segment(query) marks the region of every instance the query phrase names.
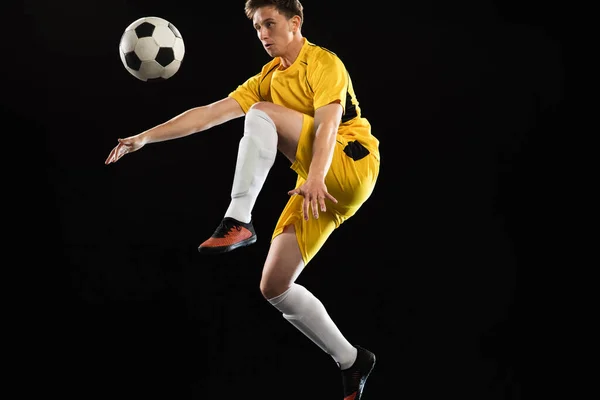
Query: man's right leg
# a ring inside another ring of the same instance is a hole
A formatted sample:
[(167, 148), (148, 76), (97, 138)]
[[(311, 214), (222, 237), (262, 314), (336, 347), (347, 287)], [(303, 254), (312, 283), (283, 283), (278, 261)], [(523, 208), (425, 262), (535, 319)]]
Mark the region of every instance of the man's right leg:
[(234, 178), (231, 193), (231, 201), (223, 219), (211, 237), (202, 243), (198, 248), (201, 253), (223, 253), (254, 243), (257, 237), (252, 224), (252, 210), (274, 162), (278, 149), (293, 162), (298, 141), (303, 125), (303, 115), (287, 108), (269, 103), (258, 103), (249, 109), (245, 117), (244, 134), (240, 141)]
[(258, 195), (275, 160), (277, 149), (277, 134), (274, 122), (265, 112), (255, 109), (249, 109), (245, 121), (244, 134), (239, 144), (237, 161), (231, 195), (231, 202), (223, 220), (212, 236), (198, 247), (199, 252), (218, 253), (227, 252), (239, 247), (250, 245), (256, 241), (256, 234), (251, 223), (251, 212)]

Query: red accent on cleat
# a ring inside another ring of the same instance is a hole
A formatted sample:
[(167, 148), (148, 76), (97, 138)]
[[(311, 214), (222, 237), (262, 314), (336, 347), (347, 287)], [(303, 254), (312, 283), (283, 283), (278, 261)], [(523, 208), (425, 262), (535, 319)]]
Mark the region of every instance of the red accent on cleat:
[(257, 238), (253, 228), (252, 223), (244, 223), (231, 218), (225, 218), (210, 238), (203, 242), (198, 248), (198, 252), (209, 253), (225, 253), (240, 247), (247, 246), (256, 242)]

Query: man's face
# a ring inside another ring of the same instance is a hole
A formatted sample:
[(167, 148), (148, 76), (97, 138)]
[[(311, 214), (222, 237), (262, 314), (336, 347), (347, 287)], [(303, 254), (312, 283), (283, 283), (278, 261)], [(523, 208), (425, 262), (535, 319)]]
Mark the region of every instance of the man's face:
[(293, 32), (298, 29), (296, 17), (288, 21), (285, 16), (281, 14), (272, 6), (258, 8), (253, 17), (253, 23), (259, 39), (262, 43), (264, 48), (271, 57), (276, 57), (284, 54), (293, 37)]

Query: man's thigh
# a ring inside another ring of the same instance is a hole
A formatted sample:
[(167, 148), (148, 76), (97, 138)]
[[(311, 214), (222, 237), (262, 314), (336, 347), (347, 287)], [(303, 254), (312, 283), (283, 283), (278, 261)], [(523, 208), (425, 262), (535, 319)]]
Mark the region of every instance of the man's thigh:
[(278, 105), (268, 102), (260, 102), (253, 105), (252, 108), (258, 109), (266, 113), (273, 121), (276, 127), (278, 138), (278, 150), (287, 157), (292, 164), (295, 161), (297, 148), (304, 126), (304, 119), (305, 115), (297, 111)]
[[(318, 220), (310, 215), (308, 220), (304, 220), (302, 208), (303, 197), (299, 195), (295, 195), (289, 199), (280, 216), (273, 233), (272, 238), (273, 239), (283, 232), (286, 226), (291, 225), (295, 226), (296, 239), (305, 265), (308, 264), (322, 247), (331, 234), (339, 225), (344, 220), (335, 211), (331, 210), (324, 212), (320, 212)], [(299, 177), (299, 181), (304, 180)]]

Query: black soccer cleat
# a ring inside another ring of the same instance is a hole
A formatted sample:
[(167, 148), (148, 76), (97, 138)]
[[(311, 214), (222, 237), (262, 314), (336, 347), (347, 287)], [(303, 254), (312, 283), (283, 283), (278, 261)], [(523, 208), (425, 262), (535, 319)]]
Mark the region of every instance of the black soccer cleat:
[(228, 252), (240, 247), (248, 246), (256, 242), (257, 238), (252, 222), (248, 223), (244, 223), (229, 217), (225, 217), (210, 238), (205, 241), (198, 247), (198, 251), (202, 253), (217, 254)]
[(373, 353), (359, 346), (355, 346), (358, 351), (356, 360), (352, 366), (342, 371), (343, 388), (344, 400), (361, 400), (366, 381), (374, 367), (376, 359)]

